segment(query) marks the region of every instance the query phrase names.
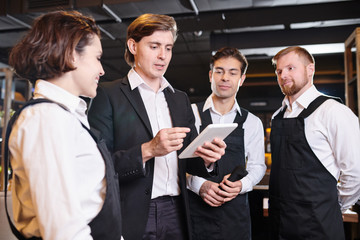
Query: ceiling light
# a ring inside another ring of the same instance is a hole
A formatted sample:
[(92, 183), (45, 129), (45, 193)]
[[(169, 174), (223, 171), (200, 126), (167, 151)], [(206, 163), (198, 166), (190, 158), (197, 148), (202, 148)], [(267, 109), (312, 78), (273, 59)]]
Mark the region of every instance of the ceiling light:
[[(315, 55), (318, 54), (340, 53), (344, 53), (345, 50), (344, 43), (333, 43), (331, 44), (320, 44), (306, 45), (302, 45), (300, 46), (306, 49), (310, 52), (310, 53)], [(257, 48), (245, 49), (240, 49), (240, 50), (245, 56), (254, 55), (265, 55), (271, 57), (275, 55), (276, 55), (276, 53), (285, 48), (289, 46), (283, 46), (281, 47)]]
[(356, 19), (335, 20), (321, 21), (310, 22), (300, 23), (294, 23), (290, 24), (290, 28), (293, 29), (301, 29), (317, 27), (331, 27), (349, 25), (353, 25), (360, 24), (360, 18), (356, 18)]
[(193, 34), (197, 37), (201, 37), (203, 32), (204, 31), (198, 30), (200, 31), (194, 31)]

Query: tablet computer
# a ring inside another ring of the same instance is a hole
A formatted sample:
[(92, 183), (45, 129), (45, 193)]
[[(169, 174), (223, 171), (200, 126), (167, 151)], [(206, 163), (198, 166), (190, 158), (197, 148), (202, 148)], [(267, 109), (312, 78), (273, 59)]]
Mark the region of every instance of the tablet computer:
[(200, 146), (201, 146), (206, 142), (210, 142), (215, 138), (225, 139), (238, 125), (237, 123), (230, 123), (226, 124), (210, 124), (192, 141), (182, 152), (179, 156), (180, 159), (190, 158), (197, 157), (194, 153), (196, 149)]

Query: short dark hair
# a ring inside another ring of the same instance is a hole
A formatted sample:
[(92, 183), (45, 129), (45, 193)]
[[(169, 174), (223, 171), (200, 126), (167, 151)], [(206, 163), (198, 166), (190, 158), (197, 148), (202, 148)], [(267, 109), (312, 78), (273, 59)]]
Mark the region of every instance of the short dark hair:
[(274, 66), (276, 66), (278, 59), (283, 56), (291, 52), (295, 52), (297, 55), (301, 57), (309, 63), (315, 63), (314, 57), (304, 48), (297, 46), (292, 46), (281, 50), (272, 58), (272, 62)]
[(38, 79), (49, 79), (60, 76), (65, 73), (76, 69), (72, 63), (72, 55), (74, 50), (81, 54), (86, 46), (89, 45), (95, 35), (100, 36), (100, 31), (93, 18), (85, 16), (76, 11), (56, 11), (42, 15), (35, 19), (32, 27), (24, 38), (14, 46), (9, 55), (9, 63), (14, 69), (17, 75), (21, 77), (29, 80), (34, 83)]
[(169, 31), (172, 33), (175, 43), (177, 36), (177, 26), (175, 21), (173, 17), (165, 15), (153, 14), (143, 14), (134, 20), (129, 26), (127, 30), (127, 37), (125, 45), (125, 59), (128, 65), (133, 66), (135, 60), (133, 54), (128, 50), (127, 41), (132, 38), (135, 42), (139, 42), (144, 37), (152, 35), (156, 31)]
[(210, 62), (210, 69), (212, 70), (214, 66), (214, 62), (222, 58), (225, 58), (232, 57), (238, 60), (241, 64), (241, 75), (245, 74), (247, 70), (248, 66), (248, 62), (246, 58), (237, 48), (229, 47), (224, 47), (220, 49), (211, 57)]

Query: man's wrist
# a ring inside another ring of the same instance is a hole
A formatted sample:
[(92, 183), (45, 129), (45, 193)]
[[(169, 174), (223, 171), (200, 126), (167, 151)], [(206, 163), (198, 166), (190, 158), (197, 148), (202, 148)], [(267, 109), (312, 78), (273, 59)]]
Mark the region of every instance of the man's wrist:
[(152, 153), (151, 143), (150, 142), (146, 142), (141, 145), (141, 149), (142, 157), (144, 163), (150, 159), (154, 157)]

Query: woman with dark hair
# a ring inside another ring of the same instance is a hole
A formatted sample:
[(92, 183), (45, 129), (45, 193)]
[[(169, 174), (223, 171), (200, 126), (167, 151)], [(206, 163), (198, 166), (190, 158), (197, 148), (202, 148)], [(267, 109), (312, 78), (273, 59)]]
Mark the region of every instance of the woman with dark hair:
[(92, 18), (84, 16), (76, 11), (58, 11), (45, 14), (36, 19), (33, 26), (26, 36), (13, 48), (10, 54), (9, 63), (20, 77), (28, 79), (35, 84), (34, 98), (19, 113), (13, 125), (9, 140), (10, 161), (12, 166), (14, 186), (12, 191), (14, 219), (16, 228), (24, 238), (61, 239), (121, 239), (121, 231), (119, 190), (110, 156), (97, 140), (96, 136), (90, 131), (86, 113), (86, 102), (79, 96), (95, 97), (99, 79), (104, 73), (100, 60), (102, 53), (99, 29)]

